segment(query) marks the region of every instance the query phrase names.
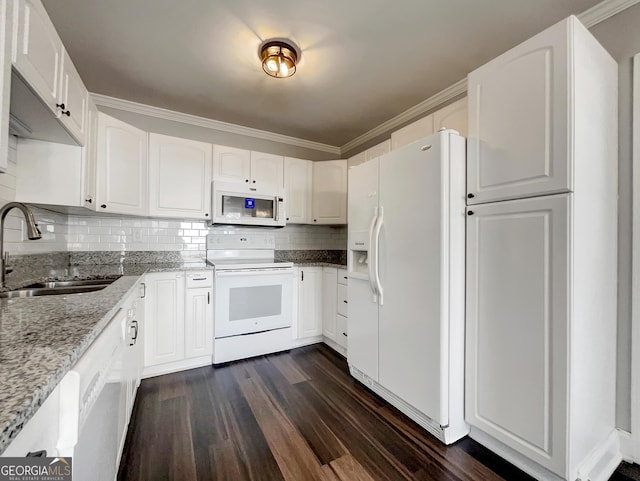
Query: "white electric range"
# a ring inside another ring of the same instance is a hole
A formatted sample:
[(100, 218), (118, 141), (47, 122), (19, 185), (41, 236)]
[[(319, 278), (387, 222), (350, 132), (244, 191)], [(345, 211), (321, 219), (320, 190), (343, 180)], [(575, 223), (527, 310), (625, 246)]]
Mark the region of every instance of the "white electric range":
[(207, 238), (207, 262), (214, 266), (215, 277), (214, 294), (214, 364), (285, 350), (291, 347), (293, 336), (292, 329), (294, 297), (294, 276), (293, 263), (274, 259), (275, 239), (271, 234), (210, 234)]

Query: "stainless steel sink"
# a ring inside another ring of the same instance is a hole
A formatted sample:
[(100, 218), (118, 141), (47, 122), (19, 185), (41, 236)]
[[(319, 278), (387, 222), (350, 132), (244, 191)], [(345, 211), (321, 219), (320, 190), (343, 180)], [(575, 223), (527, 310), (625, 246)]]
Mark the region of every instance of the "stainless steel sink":
[(68, 281), (56, 281), (33, 284), (20, 289), (0, 293), (0, 298), (22, 298), (38, 296), (61, 295), (83, 293), (97, 291), (103, 289), (118, 279), (112, 278), (110, 279), (78, 280)]

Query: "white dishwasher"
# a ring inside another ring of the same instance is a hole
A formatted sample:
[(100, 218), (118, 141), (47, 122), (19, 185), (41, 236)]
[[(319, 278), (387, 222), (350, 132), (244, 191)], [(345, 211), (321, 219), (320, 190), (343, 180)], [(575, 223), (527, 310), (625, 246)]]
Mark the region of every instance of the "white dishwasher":
[(125, 430), (127, 403), (127, 377), (123, 367), (123, 358), (125, 350), (125, 336), (127, 332), (127, 308), (120, 308), (112, 318), (107, 326), (72, 369), (63, 379), (60, 385), (60, 402), (61, 406), (59, 452), (61, 456), (73, 456), (73, 479), (85, 481), (113, 481), (116, 477), (120, 454)]

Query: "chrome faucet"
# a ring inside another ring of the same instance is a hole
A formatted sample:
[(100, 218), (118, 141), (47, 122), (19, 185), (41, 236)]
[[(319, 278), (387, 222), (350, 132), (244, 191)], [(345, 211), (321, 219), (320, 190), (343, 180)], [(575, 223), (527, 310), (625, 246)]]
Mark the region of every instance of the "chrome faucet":
[(29, 240), (36, 240), (41, 238), (41, 233), (35, 221), (35, 219), (31, 210), (26, 204), (15, 202), (11, 202), (0, 208), (0, 287), (4, 287), (5, 283), (5, 277), (7, 272), (5, 255), (3, 241), (4, 243), (4, 223), (9, 211), (17, 207), (23, 214), (25, 218), (27, 226), (27, 236)]

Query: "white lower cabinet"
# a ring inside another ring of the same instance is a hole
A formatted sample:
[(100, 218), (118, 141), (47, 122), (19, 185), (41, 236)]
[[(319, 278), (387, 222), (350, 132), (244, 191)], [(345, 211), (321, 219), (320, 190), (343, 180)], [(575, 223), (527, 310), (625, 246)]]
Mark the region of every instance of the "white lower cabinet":
[(34, 453), (40, 451), (46, 451), (46, 456), (55, 457), (58, 455), (57, 445), (58, 441), (60, 412), (60, 388), (56, 386), (56, 389), (51, 393), (40, 407), (2, 454), (2, 457), (25, 457), (29, 453)]
[(330, 267), (322, 267), (322, 321), (323, 335), (327, 338), (336, 341), (336, 316), (335, 316), (337, 297), (337, 269)]
[(161, 273), (149, 274), (145, 276), (146, 294), (146, 304), (145, 309), (147, 320), (145, 342), (145, 367), (177, 361), (184, 359), (184, 273)]
[(146, 292), (145, 315), (145, 363), (144, 376), (147, 377), (210, 364), (212, 360), (213, 346), (213, 271), (206, 271), (155, 273), (145, 275)]
[(298, 279), (298, 339), (303, 339), (312, 337), (321, 336), (323, 332), (322, 315), (322, 288), (323, 284), (322, 273), (322, 267), (300, 267)]
[(211, 356), (213, 352), (214, 324), (213, 319), (213, 290), (210, 286), (203, 288), (190, 288), (186, 290), (185, 327), (185, 358), (191, 358), (202, 356)]

